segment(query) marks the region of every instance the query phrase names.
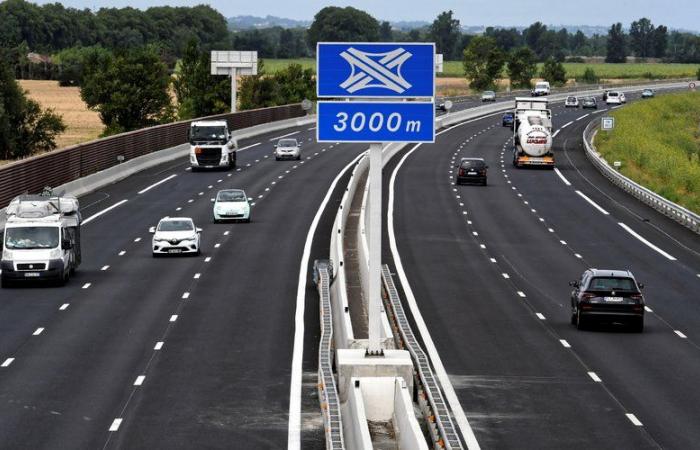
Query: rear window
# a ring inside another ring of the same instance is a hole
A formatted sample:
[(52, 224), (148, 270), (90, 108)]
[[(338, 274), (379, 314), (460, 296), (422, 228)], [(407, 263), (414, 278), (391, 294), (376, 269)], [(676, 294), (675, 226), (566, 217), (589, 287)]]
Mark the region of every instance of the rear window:
[(461, 168), (483, 168), (485, 165), (484, 161), (474, 160), (469, 160), (465, 161), (461, 161)]
[(568, 96), (567, 101), (576, 101), (576, 97), (569, 97)]
[(597, 277), (592, 279), (589, 285), (588, 289), (593, 290), (636, 290), (636, 286), (634, 281), (630, 278), (604, 277)]
[(610, 92), (608, 95), (608, 97), (616, 97), (620, 95), (616, 92)]

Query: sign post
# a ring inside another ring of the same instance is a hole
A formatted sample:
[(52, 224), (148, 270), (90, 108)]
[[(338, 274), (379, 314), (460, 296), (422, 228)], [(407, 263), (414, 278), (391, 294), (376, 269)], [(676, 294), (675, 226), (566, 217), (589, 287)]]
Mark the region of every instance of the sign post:
[(237, 82), (238, 75), (257, 75), (257, 51), (211, 51), (211, 75), (228, 75), (231, 79), (231, 112), (236, 112)]
[(606, 131), (610, 131), (610, 130), (614, 129), (615, 122), (614, 117), (605, 116), (607, 117), (601, 117), (601, 128)]
[[(368, 334), (369, 340), (365, 355), (372, 356), (385, 355), (381, 340), (381, 310), (382, 156), (383, 143), (392, 142), (409, 143), (434, 142), (435, 132), (434, 103), (436, 59), (434, 44), (418, 43), (319, 43), (317, 47), (317, 97), (332, 98), (336, 101), (319, 101), (317, 105), (317, 142), (361, 142), (370, 144), (369, 155), (369, 227)], [(423, 101), (405, 101), (410, 99)]]

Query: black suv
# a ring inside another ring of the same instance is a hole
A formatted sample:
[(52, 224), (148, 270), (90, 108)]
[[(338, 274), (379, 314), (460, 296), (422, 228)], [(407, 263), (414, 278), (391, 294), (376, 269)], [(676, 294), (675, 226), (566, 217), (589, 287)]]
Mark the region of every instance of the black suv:
[(477, 183), (487, 186), (487, 172), (488, 166), (482, 158), (462, 158), (458, 166), (457, 167), (458, 169), (455, 180), (455, 185), (460, 185), (465, 183)]
[(579, 329), (585, 328), (588, 323), (594, 320), (614, 322), (624, 321), (630, 325), (635, 332), (642, 332), (644, 327), (644, 298), (641, 292), (643, 285), (637, 282), (630, 271), (592, 269), (588, 269), (583, 274), (580, 280), (569, 282), (574, 289), (571, 294), (571, 322)]

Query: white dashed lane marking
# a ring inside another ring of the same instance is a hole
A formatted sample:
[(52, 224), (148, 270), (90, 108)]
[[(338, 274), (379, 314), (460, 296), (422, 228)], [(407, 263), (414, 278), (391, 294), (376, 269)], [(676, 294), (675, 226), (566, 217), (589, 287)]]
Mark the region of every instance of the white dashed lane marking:
[(541, 313), (536, 313), (536, 316), (541, 320), (546, 320), (545, 316)]
[(561, 343), (563, 347), (567, 348), (571, 348), (571, 345), (564, 339), (560, 339), (560, 343)]
[(134, 382), (134, 386), (141, 386), (143, 383), (145, 379), (145, 376), (143, 375), (139, 375)]
[(64, 305), (63, 303), (59, 309), (60, 310), (66, 310), (69, 306), (69, 304), (68, 303), (64, 303)]
[(9, 367), (15, 359), (16, 358), (7, 358), (0, 366), (1, 367)]
[(626, 413), (626, 417), (636, 426), (640, 427), (644, 425), (639, 421), (635, 415), (630, 413)]
[(110, 427), (109, 426), (109, 431), (111, 432), (117, 432), (122, 422), (122, 418), (115, 418)]
[(35, 336), (41, 335), (44, 330), (44, 328), (40, 327), (35, 330), (32, 335)]
[(102, 267), (101, 270), (101, 271), (105, 271), (109, 269), (111, 267), (108, 265), (106, 265)]
[(170, 322), (174, 322), (178, 319), (178, 315), (172, 315), (169, 320)]
[(160, 341), (161, 342), (157, 342), (154, 347), (154, 350), (161, 350), (164, 344), (164, 342)]
[(619, 221), (618, 225), (620, 226), (630, 234), (636, 238), (650, 248), (663, 256), (669, 260), (674, 261), (677, 259), (671, 255), (650, 242), (629, 227), (625, 224)]
[(589, 375), (593, 381), (598, 382), (598, 383), (602, 381), (595, 372), (588, 372), (588, 376)]

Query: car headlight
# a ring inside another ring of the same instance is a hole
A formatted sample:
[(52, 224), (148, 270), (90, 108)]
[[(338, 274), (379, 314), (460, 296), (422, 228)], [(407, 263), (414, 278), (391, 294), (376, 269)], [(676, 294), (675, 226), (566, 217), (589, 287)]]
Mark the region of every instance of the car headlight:
[(5, 249), (3, 249), (2, 255), (2, 259), (5, 260), (12, 260), (13, 258), (13, 256), (12, 251)]
[(52, 259), (57, 259), (61, 258), (62, 254), (62, 249), (60, 248), (54, 248), (56, 249), (52, 249), (49, 253), (49, 258)]

